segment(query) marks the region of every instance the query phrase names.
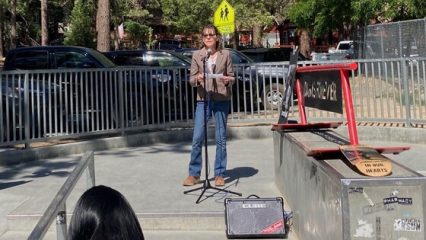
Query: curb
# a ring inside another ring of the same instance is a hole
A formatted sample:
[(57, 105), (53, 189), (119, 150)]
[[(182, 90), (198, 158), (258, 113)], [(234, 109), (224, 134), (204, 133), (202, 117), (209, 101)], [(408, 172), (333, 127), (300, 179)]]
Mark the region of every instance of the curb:
[[(59, 157), (76, 154), (81, 154), (88, 151), (99, 151), (118, 148), (144, 146), (156, 143), (170, 143), (187, 141), (191, 141), (193, 129), (169, 129), (158, 131), (133, 134), (122, 136), (109, 137), (100, 139), (84, 140), (77, 142), (38, 147), (29, 149), (16, 149), (0, 152), (1, 165), (9, 165), (18, 164), (23, 162), (32, 161), (40, 159), (46, 159)], [(240, 126), (228, 127), (228, 136), (229, 140), (247, 138), (262, 138), (271, 136), (270, 125), (266, 126)], [(208, 134), (209, 139), (214, 139), (214, 131), (210, 130)]]
[[(17, 149), (0, 152), (1, 165), (11, 165), (39, 159), (46, 159), (59, 157), (76, 154), (81, 154), (87, 151), (99, 151), (118, 148), (144, 146), (156, 143), (169, 143), (187, 141), (191, 141), (192, 137), (192, 129), (181, 129), (170, 129), (151, 132), (139, 133), (123, 136), (109, 137), (101, 139), (85, 140), (78, 142), (39, 147), (30, 149)], [(395, 127), (368, 127), (358, 126), (357, 128), (360, 142), (367, 141), (400, 142), (418, 144), (426, 144), (426, 129)], [(251, 124), (249, 125), (234, 125), (228, 126), (228, 139), (251, 139), (272, 137), (271, 124)], [(333, 130), (348, 138), (348, 133), (346, 125)], [(214, 131), (209, 130), (209, 139), (214, 139)]]

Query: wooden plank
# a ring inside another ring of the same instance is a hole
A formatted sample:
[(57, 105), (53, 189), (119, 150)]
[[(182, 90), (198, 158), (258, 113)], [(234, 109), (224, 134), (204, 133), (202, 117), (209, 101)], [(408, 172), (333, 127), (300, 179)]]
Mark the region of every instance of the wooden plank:
[(344, 157), (343, 160), (347, 161), (361, 173), (367, 176), (377, 177), (381, 177), (386, 176), (392, 173), (392, 162), (386, 157), (380, 154), (376, 149), (363, 145), (342, 145), (338, 147)]

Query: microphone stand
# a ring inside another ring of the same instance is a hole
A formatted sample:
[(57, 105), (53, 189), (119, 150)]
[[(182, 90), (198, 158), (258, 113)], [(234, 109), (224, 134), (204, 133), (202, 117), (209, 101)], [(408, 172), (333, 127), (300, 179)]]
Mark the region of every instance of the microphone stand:
[(196, 204), (200, 203), (200, 200), (202, 196), (203, 196), (207, 189), (211, 189), (216, 190), (220, 192), (224, 192), (234, 194), (240, 196), (242, 196), (242, 194), (228, 190), (215, 187), (212, 186), (209, 180), (209, 174), (208, 167), (209, 169), (208, 156), (208, 151), (207, 146), (208, 148), (207, 119), (207, 115), (208, 101), (210, 101), (210, 97), (207, 101), (208, 95), (208, 94), (206, 82), (207, 77), (206, 74), (206, 62), (210, 54), (208, 50), (208, 55), (204, 58), (203, 63), (203, 67), (204, 71), (203, 72), (204, 94), (204, 143), (205, 159), (204, 157), (205, 163), (205, 180), (203, 180), (203, 186), (190, 190), (184, 191), (184, 195), (185, 194), (203, 189), (200, 195), (196, 201)]

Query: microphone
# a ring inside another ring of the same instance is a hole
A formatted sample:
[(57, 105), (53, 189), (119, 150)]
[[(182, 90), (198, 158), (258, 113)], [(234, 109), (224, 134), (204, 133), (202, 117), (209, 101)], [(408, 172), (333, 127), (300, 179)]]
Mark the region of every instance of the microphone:
[(206, 55), (207, 54), (206, 58), (209, 58), (210, 54), (211, 56), (212, 51), (209, 47), (207, 50), (207, 51)]

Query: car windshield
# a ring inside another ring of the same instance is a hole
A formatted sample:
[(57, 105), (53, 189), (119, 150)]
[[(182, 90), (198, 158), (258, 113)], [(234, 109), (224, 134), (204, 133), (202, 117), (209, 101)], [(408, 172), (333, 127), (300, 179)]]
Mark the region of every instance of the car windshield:
[(197, 50), (199, 49), (191, 48), (184, 48), (180, 49), (176, 49), (175, 52), (181, 55), (183, 55), (188, 58), (191, 59), (193, 54), (196, 50)]
[(339, 50), (347, 50), (351, 49), (351, 44), (347, 43), (341, 43), (339, 48), (341, 49)]
[(190, 66), (191, 62), (191, 58), (181, 53), (175, 52), (177, 53), (172, 54), (175, 56), (185, 62), (189, 64)]
[[(226, 48), (230, 53), (232, 63), (235, 64), (240, 64), (253, 63), (254, 61), (249, 57), (243, 53), (234, 49)], [(183, 58), (190, 63), (191, 63), (191, 59), (193, 54), (197, 49), (182, 49), (178, 51), (175, 54), (182, 56), (183, 54)]]
[(231, 59), (234, 65), (235, 64), (240, 64), (253, 63), (254, 61), (249, 57), (243, 53), (235, 50), (229, 50), (231, 54)]
[(109, 59), (101, 53), (97, 51), (92, 49), (88, 49), (87, 51), (89, 51), (97, 60), (101, 62), (101, 64), (107, 67), (116, 67), (116, 65)]
[(293, 49), (287, 48), (256, 48), (252, 49), (248, 49), (241, 51), (256, 62), (274, 62), (289, 61), (292, 50)]
[(173, 54), (169, 52), (153, 51), (148, 51), (144, 56), (144, 62), (145, 60), (147, 66), (159, 66), (163, 67), (180, 66), (187, 66), (191, 63), (184, 59), (180, 56)]
[(117, 65), (124, 66), (139, 66), (162, 67), (179, 67), (181, 66), (186, 67), (191, 64), (191, 60), (184, 56), (180, 54), (173, 52), (162, 50), (132, 50), (128, 51), (118, 51), (108, 52), (104, 54)]

